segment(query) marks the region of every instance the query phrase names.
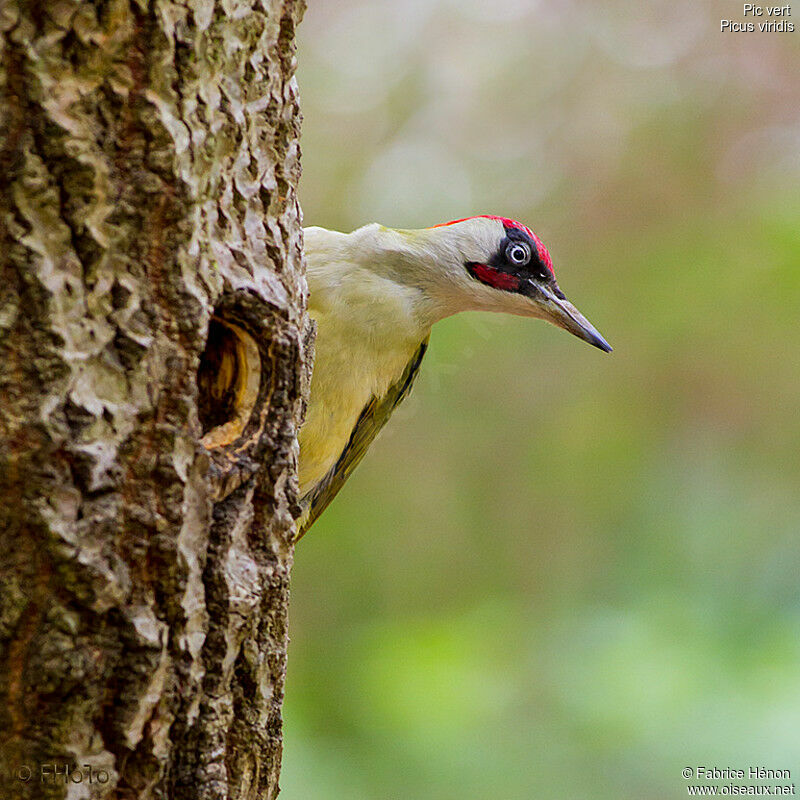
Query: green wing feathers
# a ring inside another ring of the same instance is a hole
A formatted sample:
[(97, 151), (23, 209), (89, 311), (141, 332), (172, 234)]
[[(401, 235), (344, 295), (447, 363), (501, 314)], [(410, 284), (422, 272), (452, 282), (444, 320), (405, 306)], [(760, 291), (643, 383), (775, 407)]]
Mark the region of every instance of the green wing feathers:
[(303, 513), (298, 523), (298, 540), (308, 530), (333, 499), (360, 462), (371, 443), (388, 420), (394, 410), (409, 394), (428, 346), (429, 337), (426, 337), (408, 363), (402, 375), (389, 389), (385, 395), (379, 398), (373, 397), (363, 410), (352, 432), (348, 442), (336, 463), (322, 480), (302, 498)]

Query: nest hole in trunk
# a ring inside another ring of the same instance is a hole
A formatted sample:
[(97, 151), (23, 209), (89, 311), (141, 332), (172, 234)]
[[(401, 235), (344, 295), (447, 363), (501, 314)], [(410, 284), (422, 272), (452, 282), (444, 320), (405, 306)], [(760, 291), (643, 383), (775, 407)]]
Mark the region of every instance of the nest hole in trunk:
[(209, 449), (225, 446), (235, 441), (242, 435), (255, 406), (259, 391), (261, 375), (261, 366), (259, 350), (255, 340), (240, 326), (215, 316), (210, 321), (206, 348), (201, 358), (197, 376), (198, 394), (198, 412), (202, 430), (202, 444)]

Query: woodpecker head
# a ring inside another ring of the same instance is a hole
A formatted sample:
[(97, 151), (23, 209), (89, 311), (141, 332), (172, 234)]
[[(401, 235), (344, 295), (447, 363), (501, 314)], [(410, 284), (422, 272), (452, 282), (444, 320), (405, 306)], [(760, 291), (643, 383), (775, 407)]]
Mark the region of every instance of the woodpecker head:
[(425, 248), (437, 263), (438, 268), (445, 267), (436, 280), (437, 293), (446, 298), (453, 310), (478, 310), (495, 311), (544, 319), (606, 352), (612, 349), (603, 337), (567, 299), (557, 284), (549, 252), (535, 233), (520, 223), (509, 219), (487, 215), (463, 219), (438, 225), (424, 231)]

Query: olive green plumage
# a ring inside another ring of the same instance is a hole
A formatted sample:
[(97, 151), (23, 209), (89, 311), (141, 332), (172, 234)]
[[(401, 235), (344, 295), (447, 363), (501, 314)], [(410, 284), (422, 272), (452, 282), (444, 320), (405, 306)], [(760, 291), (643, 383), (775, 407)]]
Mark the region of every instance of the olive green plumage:
[(301, 538), (327, 507), (350, 476), (365, 454), (370, 445), (392, 414), (395, 408), (409, 395), (428, 346), (429, 337), (425, 338), (408, 364), (400, 379), (392, 385), (387, 393), (379, 398), (373, 397), (364, 409), (341, 456), (322, 481), (302, 498), (303, 514), (298, 524), (298, 534), (297, 539)]

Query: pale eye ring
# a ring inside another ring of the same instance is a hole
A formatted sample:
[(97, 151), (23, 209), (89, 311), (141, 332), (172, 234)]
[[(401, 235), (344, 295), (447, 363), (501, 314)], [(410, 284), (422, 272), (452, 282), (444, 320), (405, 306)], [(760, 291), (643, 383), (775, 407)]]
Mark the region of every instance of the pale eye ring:
[(529, 263), (531, 256), (531, 251), (529, 246), (524, 242), (513, 242), (507, 246), (505, 253), (509, 262), (517, 266), (521, 266)]

